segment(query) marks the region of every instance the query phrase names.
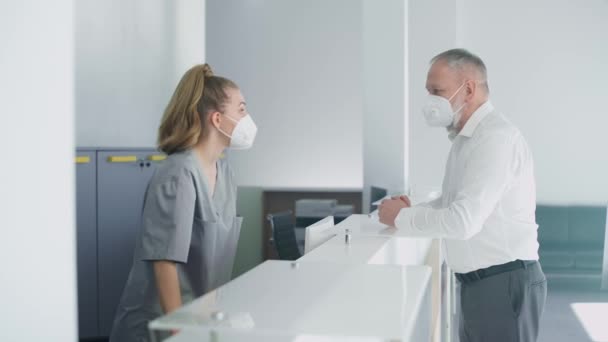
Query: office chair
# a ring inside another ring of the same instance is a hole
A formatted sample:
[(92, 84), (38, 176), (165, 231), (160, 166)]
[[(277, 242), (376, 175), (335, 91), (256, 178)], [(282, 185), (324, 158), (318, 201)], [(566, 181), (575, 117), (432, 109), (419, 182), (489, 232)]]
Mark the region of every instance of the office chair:
[(267, 218), (270, 223), (272, 231), (272, 241), (280, 260), (295, 260), (301, 257), (301, 254), (297, 242), (295, 234), (295, 227), (292, 210), (268, 215)]

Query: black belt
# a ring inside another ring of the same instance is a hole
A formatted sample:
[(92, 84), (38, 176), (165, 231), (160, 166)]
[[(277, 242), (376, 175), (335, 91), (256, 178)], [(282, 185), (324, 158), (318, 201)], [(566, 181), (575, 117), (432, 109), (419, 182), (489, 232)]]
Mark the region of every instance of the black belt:
[(504, 264), (492, 266), (474, 271), (466, 273), (456, 273), (455, 275), (458, 280), (463, 283), (469, 283), (473, 282), (495, 275), (511, 271), (518, 269), (525, 268), (538, 262), (534, 260), (530, 261), (515, 260)]

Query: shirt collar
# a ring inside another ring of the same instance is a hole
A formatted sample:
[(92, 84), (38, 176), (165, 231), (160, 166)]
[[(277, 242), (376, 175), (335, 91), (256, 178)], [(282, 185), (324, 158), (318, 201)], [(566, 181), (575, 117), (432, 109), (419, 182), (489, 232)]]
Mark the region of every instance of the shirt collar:
[(494, 107), (489, 99), (475, 111), (468, 120), (458, 135), (467, 137), (471, 137), (476, 129), (484, 118), (489, 114), (494, 111)]

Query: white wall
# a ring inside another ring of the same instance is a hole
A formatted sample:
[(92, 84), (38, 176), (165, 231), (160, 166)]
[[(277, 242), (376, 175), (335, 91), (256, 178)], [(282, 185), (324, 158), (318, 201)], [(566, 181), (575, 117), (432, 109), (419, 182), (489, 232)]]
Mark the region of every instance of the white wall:
[[(175, 10), (175, 35), (174, 52), (175, 56), (173, 77), (169, 84), (172, 92), (179, 82), (183, 74), (195, 64), (200, 64), (205, 62), (205, 5), (206, 0), (181, 0), (177, 1), (165, 0), (169, 2), (170, 6), (174, 6)], [(168, 97), (165, 102), (168, 103)]]
[(240, 185), (271, 187), (300, 187), (361, 188), (362, 181), (362, 69), (361, 8), (360, 1), (344, 0), (312, 0), (306, 1), (276, 0), (239, 1), (235, 0), (208, 0), (207, 5), (207, 59), (218, 74), (233, 79), (242, 89), (250, 111), (259, 128), (257, 141), (250, 151), (230, 153)]
[(440, 187), (446, 159), (450, 144), (444, 131), (427, 127), (420, 113), (425, 94), (424, 85), (429, 59), (439, 52), (455, 47), (464, 47), (479, 55), (487, 64), (492, 103), (521, 129), (533, 151), (535, 159), (538, 201), (545, 203), (603, 204), (608, 200), (608, 159), (604, 150), (608, 143), (608, 135), (604, 133), (608, 124), (608, 112), (605, 105), (608, 51), (608, 2), (601, 0), (574, 2), (565, 0), (532, 2), (520, 0), (496, 3), (479, 0), (461, 0), (449, 3), (435, 1), (410, 1), (410, 133), (411, 137), (410, 170), (412, 186), (422, 188)]
[(0, 91), (2, 102), (0, 113), (3, 131), (0, 135), (0, 144), (3, 148), (0, 172), (0, 187), (2, 195), (0, 202), (0, 258), (2, 265), (0, 288), (0, 341), (77, 341), (76, 308), (76, 273), (74, 207), (73, 116), (73, 79), (74, 73), (73, 50), (73, 2), (69, 0), (55, 1), (38, 0), (34, 1), (0, 1), (0, 43), (3, 49), (0, 58)]
[(156, 136), (162, 113), (181, 75), (193, 65), (204, 62), (204, 0), (182, 0), (178, 1), (156, 0), (78, 0), (76, 4), (75, 16), (76, 30), (76, 139), (78, 146), (149, 147), (156, 145)]
[(608, 2), (604, 0), (569, 1), (561, 0), (490, 2), (479, 0), (461, 0), (460, 28), (462, 45), (479, 54), (487, 64), (492, 98), (495, 106), (511, 119), (522, 131), (534, 153), (539, 202), (574, 203), (591, 204), (608, 202), (608, 133), (608, 110), (606, 104), (608, 89)]
[[(535, 153), (539, 202), (596, 203), (606, 201), (608, 161), (600, 154), (608, 139), (603, 131), (608, 119), (602, 102), (607, 77), (608, 37), (608, 3), (603, 0), (587, 0), (583, 5), (564, 0), (529, 3), (521, 0), (492, 5), (479, 0), (432, 1), (408, 1), (408, 86), (409, 162), (403, 178), (415, 188), (440, 187), (449, 145), (445, 132), (426, 126), (419, 111), (426, 94), (424, 86), (429, 59), (437, 53), (456, 46), (465, 47), (480, 55), (488, 64), (493, 103), (521, 128)], [(233, 79), (241, 85), (254, 118), (260, 127), (258, 139), (252, 151), (232, 153), (240, 185), (272, 187), (334, 187), (357, 188), (363, 186), (363, 127), (375, 124), (371, 116), (363, 116), (365, 80), (363, 73), (363, 1), (335, 0), (330, 1), (262, 0), (244, 2), (235, 0), (211, 0), (207, 6), (207, 55), (217, 72)], [(196, 20), (205, 12), (204, 1), (191, 0), (176, 2), (140, 0), (119, 1), (81, 0), (76, 5), (76, 77), (77, 145), (132, 146), (154, 146), (160, 116), (179, 77), (191, 65), (204, 58), (204, 44), (190, 43), (204, 40), (203, 20)], [(378, 62), (377, 67), (380, 72), (386, 66)], [(400, 166), (406, 162), (394, 159)]]
[(408, 181), (408, 172), (409, 146), (407, 108), (409, 102), (407, 77), (408, 59), (408, 6), (406, 0), (390, 0), (383, 1), (363, 0), (364, 91), (363, 136), (363, 164), (364, 174), (363, 201), (364, 213), (369, 207), (371, 186), (386, 188), (390, 194), (405, 192)]
[(421, 110), (427, 95), (425, 86), (430, 59), (442, 51), (455, 47), (457, 36), (457, 20), (458, 16), (456, 2), (448, 2), (440, 0), (428, 0), (424, 1), (409, 1), (409, 63), (408, 79), (409, 83), (409, 129), (410, 151), (408, 164), (410, 176), (410, 186), (412, 191), (422, 193), (436, 189), (440, 191), (443, 178), (447, 157), (451, 144), (447, 136), (445, 129), (429, 127), (424, 120)]

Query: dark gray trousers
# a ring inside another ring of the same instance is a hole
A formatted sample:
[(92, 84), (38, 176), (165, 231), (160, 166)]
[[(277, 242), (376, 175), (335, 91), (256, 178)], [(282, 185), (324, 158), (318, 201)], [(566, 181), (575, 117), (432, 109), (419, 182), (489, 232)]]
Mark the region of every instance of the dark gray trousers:
[(460, 342), (533, 342), (537, 340), (540, 320), (545, 304), (547, 292), (547, 284), (545, 276), (539, 263), (537, 262), (523, 268), (491, 276), (477, 281), (459, 284), (461, 288), (460, 299), (461, 303), (460, 328), (459, 332)]

